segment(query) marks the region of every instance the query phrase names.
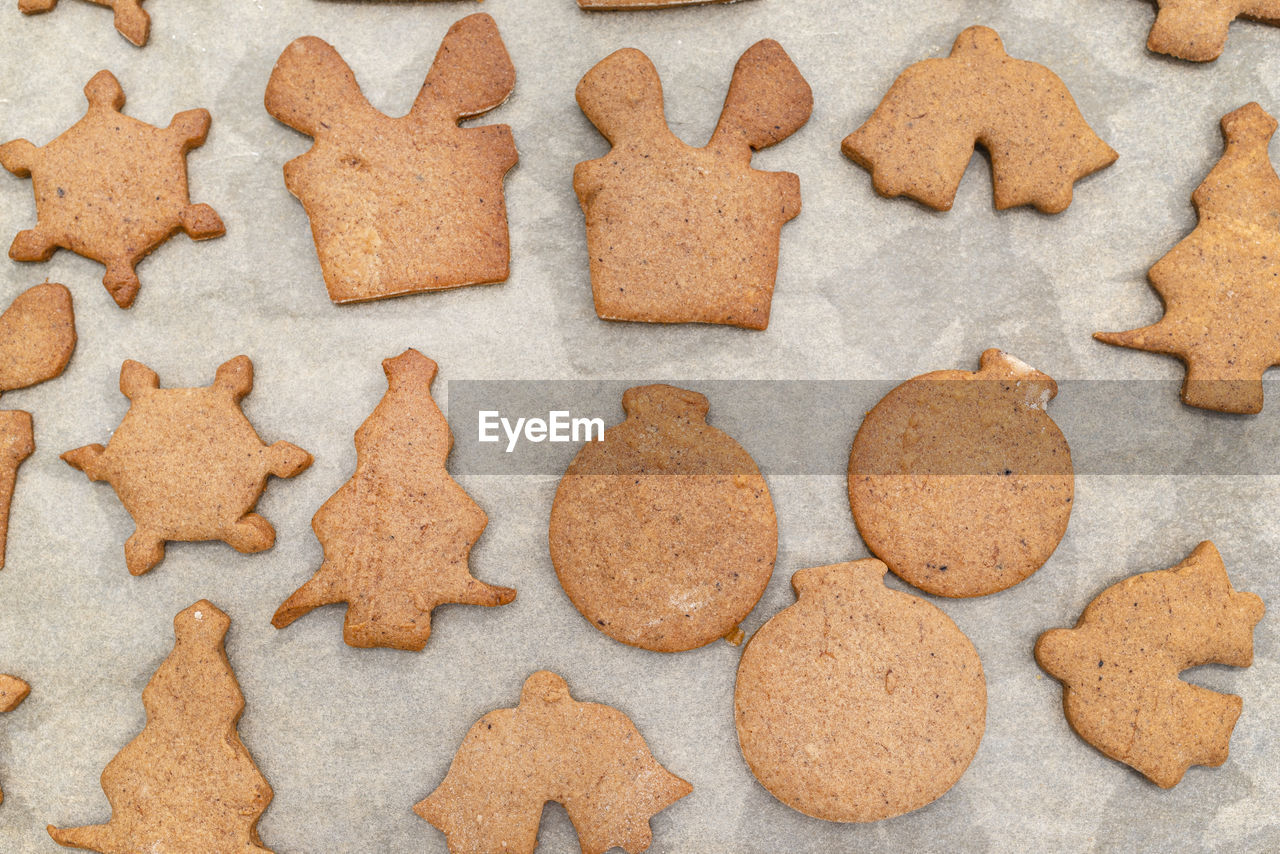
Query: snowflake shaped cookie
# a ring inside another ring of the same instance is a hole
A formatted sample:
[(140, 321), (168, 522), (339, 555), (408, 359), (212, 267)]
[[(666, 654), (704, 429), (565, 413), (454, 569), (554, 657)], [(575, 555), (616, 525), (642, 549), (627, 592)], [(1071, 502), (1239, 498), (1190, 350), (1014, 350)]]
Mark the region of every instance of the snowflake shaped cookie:
[(190, 203), (185, 157), (188, 151), (203, 144), (211, 121), (208, 111), (198, 108), (177, 114), (167, 128), (159, 128), (121, 114), (125, 96), (116, 78), (105, 69), (94, 76), (84, 89), (89, 105), (86, 116), (43, 148), (21, 139), (0, 146), (0, 165), (17, 176), (32, 178), (37, 210), (37, 226), (17, 234), (9, 250), (10, 257), (19, 261), (46, 261), (59, 246), (107, 265), (103, 283), (120, 307), (130, 307), (140, 287), (135, 267), (142, 259), (179, 230), (198, 241), (223, 235), (226, 228), (210, 205)]
[(96, 481), (109, 481), (138, 527), (125, 544), (126, 564), (133, 575), (145, 574), (163, 559), (166, 541), (222, 540), (244, 554), (265, 550), (274, 545), (275, 531), (267, 520), (253, 511), (269, 476), (293, 477), (311, 465), (312, 455), (287, 441), (265, 446), (238, 405), (253, 387), (253, 366), (246, 356), (238, 356), (220, 366), (211, 387), (160, 389), (156, 373), (132, 359), (123, 364), (119, 387), (132, 405), (106, 447), (93, 444), (64, 453), (61, 458)]

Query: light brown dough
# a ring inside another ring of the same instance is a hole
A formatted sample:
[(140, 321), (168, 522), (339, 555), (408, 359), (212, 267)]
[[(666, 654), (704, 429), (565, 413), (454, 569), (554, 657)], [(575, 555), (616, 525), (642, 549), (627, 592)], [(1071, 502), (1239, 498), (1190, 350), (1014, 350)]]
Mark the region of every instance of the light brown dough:
[[(127, 40), (140, 47), (148, 42), (150, 27), (150, 17), (141, 4), (144, 0), (90, 0), (88, 1), (114, 10), (114, 26)], [(56, 7), (58, 0), (18, 0), (18, 7), (23, 14), (31, 15), (51, 11)]]
[(1216, 60), (1224, 50), (1230, 25), (1237, 17), (1280, 27), (1280, 0), (1156, 0), (1159, 12), (1149, 35), (1147, 46), (1149, 50), (1187, 60), (1200, 62)]

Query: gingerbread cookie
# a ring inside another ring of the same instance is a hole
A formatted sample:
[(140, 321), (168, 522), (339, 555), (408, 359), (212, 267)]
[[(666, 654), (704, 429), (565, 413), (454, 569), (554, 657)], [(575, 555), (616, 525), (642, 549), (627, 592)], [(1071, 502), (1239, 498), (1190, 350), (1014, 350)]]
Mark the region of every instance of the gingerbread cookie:
[(840, 822), (871, 822), (913, 811), (939, 798), (959, 780), (977, 751), (985, 728), (986, 688), (982, 665), (970, 640), (940, 609), (921, 599), (884, 586), (885, 564), (868, 559), (798, 571), (791, 580), (799, 601), (774, 616), (748, 641), (739, 666), (735, 691), (735, 718), (741, 750), (753, 774), (778, 800), (809, 816)]
[(996, 31), (976, 25), (959, 34), (948, 59), (929, 59), (910, 66), (896, 80), (869, 120), (842, 142), (843, 154), (872, 172), (874, 188), (885, 197), (906, 195), (939, 211), (949, 210), (977, 142), (990, 154), (996, 209), (1032, 204), (1044, 213), (1058, 213), (1070, 206), (1074, 182), (1113, 163), (1118, 155), (1090, 129), (1061, 79), (1042, 65), (1009, 57)]
[[(149, 36), (150, 24), (150, 17), (142, 7), (142, 0), (88, 0), (90, 2), (113, 9), (114, 15), (114, 26), (127, 40), (140, 47), (146, 44)], [(58, 0), (18, 0), (18, 7), (23, 14), (32, 15), (50, 11), (56, 7)]]
[(578, 105), (613, 147), (605, 157), (577, 164), (573, 184), (585, 217), (595, 311), (603, 319), (675, 323), (700, 322), (766, 329), (777, 272), (781, 227), (800, 213), (799, 179), (794, 173), (753, 170), (751, 153), (785, 140), (808, 121), (813, 102), (810, 87), (778, 42), (765, 39), (748, 48), (737, 64), (717, 127), (706, 147), (692, 148), (672, 134), (665, 120), (661, 81), (647, 56), (635, 49), (618, 50), (591, 69), (577, 86)]
[(314, 36), (297, 39), (282, 53), (271, 76), (265, 98), (266, 110), (281, 122), (316, 139), (312, 150), (284, 165), (286, 186), (302, 203), (308, 215), (329, 296), (337, 303), (370, 300), (418, 292), (505, 281), (509, 271), (509, 243), (503, 187), (504, 174), (518, 161), (511, 129), (506, 125), (459, 128), (458, 120), (483, 114), (503, 103), (514, 87), (515, 71), (492, 17), (474, 13), (450, 27), (409, 115), (391, 119), (368, 104), (348, 66), (331, 46)]
[(253, 388), (253, 366), (247, 356), (237, 356), (220, 366), (210, 387), (160, 389), (158, 376), (143, 364), (127, 359), (121, 368), (120, 389), (131, 401), (130, 409), (105, 448), (97, 443), (63, 453), (62, 459), (94, 481), (108, 481), (138, 526), (124, 546), (128, 571), (139, 576), (163, 560), (166, 541), (222, 540), (240, 552), (251, 553), (272, 547), (276, 532), (265, 518), (252, 512), (266, 484), (267, 476), (294, 477), (312, 464), (311, 454), (284, 440), (266, 447), (240, 409), (240, 402)]
[(148, 720), (143, 730), (106, 766), (100, 781), (113, 813), (107, 824), (66, 828), (48, 827), (49, 834), (61, 845), (112, 854), (143, 852), (196, 852), (203, 854), (245, 854), (270, 851), (261, 842), (255, 826), (274, 794), (239, 737), (237, 727), (245, 702), (223, 646), (230, 621), (226, 614), (204, 599), (179, 613), (174, 621), (176, 642), (172, 652), (142, 691)]
[(180, 230), (196, 241), (224, 235), (223, 223), (210, 205), (190, 203), (185, 156), (193, 148), (203, 145), (211, 120), (207, 110), (195, 109), (176, 114), (168, 127), (159, 128), (121, 114), (125, 96), (116, 78), (105, 69), (94, 76), (84, 90), (90, 106), (84, 118), (51, 142), (39, 148), (22, 138), (0, 146), (0, 164), (15, 175), (32, 178), (37, 210), (37, 226), (17, 234), (9, 250), (10, 258), (20, 261), (47, 261), (59, 246), (106, 265), (103, 283), (118, 305), (126, 309), (135, 300), (140, 284), (134, 268), (144, 257)]
[(1219, 766), (1227, 760), (1230, 737), (1244, 704), (1240, 697), (1217, 692), (1179, 680), (1180, 671), (1211, 662), (1246, 668), (1253, 662), (1253, 630), (1265, 612), (1258, 596), (1233, 589), (1220, 555), (1212, 543), (1205, 540), (1184, 561), (1171, 569), (1144, 573), (1122, 580), (1103, 591), (1084, 611), (1074, 628), (1045, 631), (1035, 646), (1035, 658), (1048, 673), (1063, 683), (1063, 711), (1075, 732), (1106, 755), (1131, 766), (1165, 789), (1177, 784), (1191, 765)]
[[(6, 674), (0, 674), (0, 713), (6, 713), (14, 710), (23, 702), (30, 692), (30, 685), (18, 677)], [(0, 790), (0, 803), (3, 803), (3, 792)]]
[(1054, 380), (1000, 350), (984, 351), (979, 372), (935, 371), (910, 380), (891, 391), (866, 415), (854, 439), (848, 470), (849, 499), (856, 524), (869, 549), (903, 580), (930, 593), (950, 597), (980, 596), (1003, 590), (1028, 578), (1048, 559), (1065, 533), (1072, 508), (1074, 479), (1069, 446), (1046, 408), (1058, 391)]
[(541, 670), (526, 679), (517, 708), (495, 710), (482, 717), (467, 734), (439, 788), (413, 808), (416, 813), (446, 834), (449, 852), (503, 852), (533, 854), (544, 804), (553, 800), (564, 805), (576, 830), (583, 854), (602, 854), (617, 845), (630, 854), (646, 850), (652, 842), (651, 817), (692, 791), (692, 786), (660, 765), (628, 716), (606, 705), (574, 701), (563, 678)]
[(703, 395), (662, 384), (629, 389), (622, 398), (627, 420), (605, 432), (603, 441), (587, 443), (571, 463), (558, 487), (550, 518), (549, 543), (556, 574), (572, 602), (591, 624), (622, 643), (662, 652), (689, 650), (733, 634), (761, 597), (771, 576), (777, 549), (777, 523), (768, 487), (750, 455), (729, 436), (705, 422), (709, 404)]
[[(45, 283), (26, 290), (15, 299), (0, 317), (0, 393), (24, 388), (61, 375), (76, 344), (74, 317), (70, 292), (61, 284)], [(9, 514), (18, 466), (35, 450), (32, 416), (28, 412), (15, 410), (0, 411), (0, 568), (4, 568)]]
[(1280, 0), (1156, 0), (1158, 12), (1147, 43), (1148, 50), (1187, 60), (1201, 62), (1218, 59), (1224, 49), (1230, 25), (1235, 19), (1240, 18), (1280, 26)]
[(1280, 331), (1270, 319), (1280, 313), (1280, 180), (1268, 157), (1268, 143), (1278, 123), (1254, 102), (1223, 117), (1221, 124), (1226, 143), (1224, 154), (1192, 196), (1199, 220), (1196, 228), (1151, 268), (1147, 277), (1164, 302), (1165, 315), (1154, 325), (1126, 332), (1094, 334), (1097, 339), (1110, 344), (1178, 356), (1187, 366), (1181, 397), (1184, 404), (1229, 413), (1258, 413), (1263, 407), (1262, 375), (1269, 366), (1280, 364)]
[(448, 423), (429, 393), (438, 365), (412, 348), (382, 363), (388, 382), (387, 394), (356, 433), (357, 462), (355, 474), (317, 512), (311, 524), (324, 549), (325, 561), (315, 575), (281, 605), (271, 622), (281, 629), (318, 606), (341, 602), (348, 604), (343, 637), (350, 646), (421, 650), (431, 634), (431, 611), (443, 602), (493, 606), (508, 604), (515, 598), (516, 590), (484, 584), (469, 573), (469, 552), (486, 526), (487, 516), (446, 472), (445, 463), (454, 441)]

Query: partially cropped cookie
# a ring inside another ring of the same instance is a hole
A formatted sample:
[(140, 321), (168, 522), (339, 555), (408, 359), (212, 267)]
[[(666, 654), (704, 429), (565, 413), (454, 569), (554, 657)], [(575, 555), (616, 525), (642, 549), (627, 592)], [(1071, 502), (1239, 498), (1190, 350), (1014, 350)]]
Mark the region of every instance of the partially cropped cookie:
[(273, 791), (240, 739), (237, 728), (245, 701), (225, 652), (224, 638), (231, 622), (226, 614), (204, 599), (179, 613), (173, 623), (177, 643), (148, 683), (142, 695), (147, 725), (104, 769), (100, 782), (113, 811), (107, 824), (64, 828), (49, 826), (47, 831), (60, 845), (111, 854), (174, 852), (209, 854), (271, 854), (258, 837), (257, 822), (273, 798)]
[[(150, 17), (142, 7), (143, 0), (88, 0), (93, 3), (111, 8), (114, 13), (114, 25), (118, 32), (135, 45), (142, 46), (148, 42), (150, 27)], [(56, 6), (59, 0), (18, 0), (18, 7), (23, 14), (31, 15), (52, 11)]]
[(799, 601), (767, 621), (748, 642), (739, 665), (735, 693), (735, 716), (740, 748), (753, 774), (778, 800), (809, 816), (839, 822), (872, 822), (916, 810), (940, 797), (959, 780), (976, 753), (985, 728), (986, 688), (981, 662), (970, 640), (940, 609), (922, 599), (887, 588), (882, 581), (887, 568), (879, 560), (870, 559), (798, 571), (791, 580)]
[(509, 266), (509, 241), (503, 187), (504, 174), (518, 161), (511, 129), (504, 124), (461, 128), (458, 121), (486, 113), (504, 102), (515, 85), (515, 71), (492, 17), (476, 13), (457, 21), (448, 31), (409, 114), (392, 119), (369, 105), (349, 67), (332, 46), (314, 36), (297, 39), (280, 55), (268, 84), (264, 106), (273, 117), (316, 140), (309, 151), (284, 165), (285, 183), (307, 211), (329, 297), (338, 304), (506, 280)]
[(865, 417), (854, 440), (848, 471), (849, 498), (857, 527), (869, 549), (905, 581), (937, 596), (966, 597), (995, 593), (1027, 579), (1049, 558), (1066, 531), (1075, 491), (1069, 444), (1046, 410), (1058, 388), (1051, 378), (1000, 350), (984, 351), (979, 371), (937, 371), (914, 378), (893, 389)]
[(224, 224), (210, 205), (190, 203), (185, 154), (204, 143), (212, 119), (204, 108), (177, 113), (167, 127), (159, 128), (120, 113), (126, 98), (116, 78), (106, 70), (98, 72), (83, 89), (89, 104), (87, 114), (71, 128), (41, 148), (22, 138), (0, 146), (0, 164), (13, 174), (32, 179), (37, 211), (36, 227), (18, 233), (9, 250), (10, 257), (19, 261), (46, 261), (61, 247), (106, 265), (103, 284), (120, 308), (131, 306), (141, 286), (135, 268), (143, 258), (180, 230), (196, 241), (223, 236)]
[(663, 385), (630, 388), (622, 397), (627, 420), (605, 431), (603, 441), (587, 443), (571, 463), (558, 488), (551, 514), (549, 537), (551, 556), (559, 581), (576, 607), (593, 626), (623, 643), (663, 652), (689, 650), (733, 634), (758, 601), (770, 579), (777, 550), (777, 523), (769, 490), (753, 459), (734, 439), (707, 423), (708, 400), (699, 393)]
[(253, 366), (247, 356), (237, 356), (219, 367), (211, 387), (160, 389), (158, 376), (143, 364), (128, 359), (121, 368), (120, 389), (131, 400), (131, 407), (105, 447), (97, 443), (65, 452), (61, 458), (94, 481), (108, 481), (137, 526), (125, 544), (126, 567), (136, 576), (147, 572), (163, 560), (166, 541), (222, 540), (240, 552), (251, 553), (272, 547), (276, 531), (266, 519), (253, 511), (270, 475), (293, 478), (312, 464), (311, 454), (286, 441), (265, 445), (240, 409), (240, 402), (253, 387)]
[(493, 606), (510, 603), (517, 593), (511, 588), (491, 586), (471, 576), (469, 554), (487, 524), (486, 514), (446, 472), (445, 463), (454, 441), (447, 421), (431, 397), (430, 388), (438, 370), (435, 362), (413, 349), (383, 362), (388, 384), (386, 395), (356, 433), (357, 464), (355, 473), (316, 513), (311, 524), (324, 549), (324, 562), (314, 576), (282, 604), (271, 621), (281, 629), (315, 608), (326, 604), (347, 603), (344, 638), (351, 646), (421, 650), (431, 634), (431, 611), (443, 602)]
[(1039, 638), (1034, 653), (1042, 668), (1062, 682), (1065, 716), (1078, 734), (1109, 757), (1128, 764), (1165, 789), (1177, 784), (1191, 765), (1220, 766), (1227, 760), (1230, 737), (1244, 705), (1240, 696), (1220, 693), (1180, 680), (1181, 671), (1210, 662), (1247, 668), (1253, 659), (1253, 631), (1265, 612), (1259, 596), (1234, 590), (1218, 550), (1206, 540), (1175, 568), (1136, 575), (1108, 587), (1085, 609), (1074, 628), (1049, 630)]
[(637, 49), (618, 50), (593, 67), (577, 86), (577, 100), (584, 113), (612, 145), (608, 155), (576, 165), (573, 186), (585, 216), (591, 280), (596, 313), (603, 319), (673, 323), (698, 322), (762, 329), (767, 327), (778, 265), (781, 227), (800, 213), (799, 178), (790, 172), (765, 172), (751, 168), (752, 152), (781, 142), (805, 124), (814, 105), (810, 87), (779, 43), (766, 38), (750, 47), (738, 61), (716, 129), (707, 145), (696, 149), (677, 138), (668, 127), (664, 113), (662, 84), (651, 61)]
[(1149, 50), (1191, 61), (1203, 62), (1217, 59), (1223, 53), (1231, 23), (1238, 18), (1280, 26), (1280, 0), (1156, 0), (1158, 14), (1149, 35), (1147, 46)]
[[(25, 700), (30, 691), (30, 686), (23, 679), (7, 674), (0, 674), (0, 713), (6, 713), (14, 710)], [(0, 790), (0, 803), (3, 803), (3, 792)]]
[(1009, 57), (996, 31), (976, 25), (960, 33), (948, 58), (924, 60), (911, 66), (899, 76), (869, 120), (842, 142), (844, 154), (871, 172), (876, 191), (887, 197), (905, 195), (938, 210), (949, 210), (977, 143), (990, 154), (996, 209), (1032, 204), (1044, 213), (1058, 213), (1070, 206), (1074, 182), (1113, 163), (1118, 155), (1090, 129), (1060, 77), (1042, 65)]
[(1256, 103), (1250, 103), (1225, 116), (1220, 123), (1226, 144), (1222, 157), (1191, 196), (1199, 218), (1195, 229), (1148, 270), (1148, 279), (1164, 302), (1164, 316), (1153, 325), (1125, 332), (1094, 334), (1097, 339), (1110, 344), (1177, 356), (1187, 366), (1181, 401), (1191, 406), (1230, 413), (1257, 413), (1263, 409), (1263, 373), (1280, 362), (1280, 325), (1273, 320), (1280, 315), (1280, 178), (1269, 160), (1268, 145), (1278, 123)]
[(646, 851), (652, 842), (651, 817), (692, 791), (692, 786), (660, 765), (627, 715), (606, 705), (575, 701), (561, 676), (540, 670), (525, 681), (518, 707), (491, 711), (470, 728), (441, 785), (413, 808), (416, 813), (445, 833), (450, 854), (532, 854), (537, 844), (537, 832), (545, 803), (555, 800), (564, 806), (577, 832), (582, 854), (601, 854), (616, 846), (631, 854)]

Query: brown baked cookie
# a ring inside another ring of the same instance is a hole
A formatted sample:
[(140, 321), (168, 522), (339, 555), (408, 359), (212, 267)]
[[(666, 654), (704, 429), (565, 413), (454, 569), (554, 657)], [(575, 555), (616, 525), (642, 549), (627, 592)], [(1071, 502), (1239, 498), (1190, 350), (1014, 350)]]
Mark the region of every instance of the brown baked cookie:
[(996, 31), (976, 25), (960, 33), (948, 59), (928, 59), (910, 66), (899, 76), (869, 120), (842, 142), (842, 152), (872, 173), (875, 190), (885, 197), (906, 195), (936, 210), (948, 211), (977, 143), (986, 148), (991, 160), (995, 207), (999, 210), (1029, 204), (1046, 213), (1058, 213), (1070, 206), (1074, 182), (1113, 163), (1118, 155), (1090, 129), (1061, 79), (1042, 65), (1009, 57)]
[(1149, 50), (1187, 60), (1201, 62), (1218, 59), (1224, 49), (1230, 24), (1238, 17), (1267, 24), (1280, 25), (1280, 0), (1156, 0), (1158, 14), (1149, 35), (1147, 46)]
[(735, 691), (735, 716), (741, 751), (755, 777), (779, 800), (804, 814), (831, 821), (871, 822), (913, 811), (941, 797), (962, 775), (977, 751), (985, 728), (986, 688), (981, 662), (971, 642), (947, 615), (925, 600), (885, 587), (883, 562), (870, 559), (798, 571), (791, 580), (799, 601), (771, 618), (748, 642), (739, 665)]
[[(150, 17), (141, 4), (144, 0), (90, 0), (88, 1), (114, 10), (114, 26), (124, 37), (138, 47), (145, 45), (149, 37)], [(18, 0), (18, 7), (23, 14), (31, 15), (51, 11), (57, 4), (58, 0)]]
[(767, 328), (778, 263), (781, 227), (800, 213), (799, 177), (790, 172), (762, 172), (751, 167), (752, 152), (776, 144), (797, 131), (809, 118), (813, 102), (810, 87), (778, 42), (766, 38), (750, 47), (738, 61), (717, 127), (706, 147), (692, 148), (671, 133), (664, 115), (662, 85), (653, 64), (638, 50), (623, 48), (592, 67), (577, 86), (578, 105), (613, 147), (605, 157), (577, 164), (573, 184), (585, 217), (595, 311), (603, 319), (675, 323), (688, 322), (720, 323), (755, 329)]
[(1204, 541), (1184, 561), (1171, 569), (1144, 573), (1122, 580), (1103, 591), (1084, 611), (1074, 628), (1045, 631), (1035, 646), (1035, 658), (1048, 673), (1063, 683), (1064, 713), (1075, 732), (1106, 755), (1131, 766), (1165, 789), (1177, 784), (1191, 765), (1220, 766), (1228, 757), (1229, 739), (1242, 709), (1243, 699), (1180, 681), (1179, 672), (1209, 662), (1247, 668), (1253, 661), (1253, 630), (1265, 612), (1258, 596), (1233, 589), (1220, 555), (1211, 542)]
[(131, 401), (130, 409), (105, 448), (97, 443), (63, 453), (62, 459), (94, 481), (108, 481), (138, 526), (124, 546), (128, 571), (139, 576), (163, 560), (166, 541), (222, 540), (243, 553), (266, 550), (274, 544), (275, 531), (267, 520), (253, 511), (269, 476), (293, 477), (311, 465), (312, 455), (284, 440), (266, 447), (242, 412), (240, 402), (253, 387), (253, 366), (247, 356), (238, 356), (220, 366), (211, 387), (160, 389), (158, 376), (143, 364), (127, 359), (121, 368), (120, 389)]
[(316, 139), (310, 151), (284, 165), (286, 186), (302, 203), (308, 215), (330, 299), (339, 304), (506, 280), (509, 266), (509, 243), (502, 177), (518, 160), (511, 130), (506, 124), (459, 128), (459, 120), (486, 113), (504, 102), (514, 87), (515, 71), (491, 16), (474, 13), (450, 27), (409, 115), (391, 119), (368, 104), (353, 74), (334, 48), (316, 37), (296, 39), (281, 55), (271, 76), (264, 101), (267, 111), (281, 122)]
[(20, 261), (47, 261), (59, 246), (107, 265), (103, 283), (118, 305), (128, 308), (136, 297), (140, 284), (134, 268), (144, 257), (180, 230), (196, 241), (224, 235), (223, 223), (210, 205), (190, 203), (185, 155), (204, 142), (211, 120), (208, 111), (198, 108), (177, 114), (166, 128), (159, 128), (121, 114), (125, 96), (116, 78), (105, 69), (92, 77), (84, 91), (90, 105), (84, 118), (51, 142), (38, 148), (22, 138), (0, 146), (0, 165), (17, 176), (32, 178), (37, 210), (37, 226), (19, 233), (9, 248), (10, 258)]
[(450, 427), (429, 393), (438, 369), (436, 363), (412, 348), (397, 357), (382, 361), (389, 385), (386, 395), (356, 433), (357, 462), (355, 474), (317, 512), (311, 524), (324, 549), (325, 561), (315, 575), (281, 605), (271, 622), (281, 629), (318, 606), (341, 602), (348, 603), (343, 639), (351, 646), (422, 650), (431, 633), (431, 610), (443, 603), (501, 606), (515, 599), (516, 590), (488, 585), (470, 575), (468, 554), (488, 523), (485, 513), (446, 472), (445, 463), (453, 443)]
[(176, 642), (173, 650), (142, 691), (148, 720), (143, 730), (107, 764), (100, 782), (113, 810), (108, 824), (60, 829), (50, 825), (47, 832), (61, 845), (112, 854), (151, 852), (187, 852), (205, 854), (246, 854), (270, 851), (262, 844), (255, 826), (274, 794), (239, 737), (237, 727), (245, 701), (225, 653), (224, 638), (230, 623), (228, 616), (205, 599), (180, 612), (174, 620)]
[[(6, 713), (14, 710), (23, 702), (30, 692), (30, 686), (23, 679), (7, 674), (0, 674), (0, 713)], [(3, 792), (0, 790), (0, 803), (3, 803)]]
[(1271, 320), (1280, 313), (1280, 180), (1268, 157), (1268, 143), (1278, 123), (1254, 102), (1223, 117), (1221, 124), (1226, 143), (1225, 153), (1191, 197), (1200, 220), (1194, 230), (1148, 270), (1148, 278), (1163, 300), (1165, 315), (1154, 325), (1126, 332), (1094, 334), (1105, 343), (1177, 356), (1188, 368), (1180, 397), (1186, 405), (1230, 413), (1258, 413), (1263, 407), (1262, 375), (1269, 366), (1280, 364), (1280, 328)]
[(451, 854), (532, 854), (536, 848), (538, 827), (545, 803), (553, 800), (563, 804), (577, 832), (583, 854), (601, 854), (616, 846), (631, 854), (646, 850), (652, 842), (651, 817), (692, 791), (691, 785), (659, 765), (629, 717), (610, 706), (573, 700), (564, 679), (548, 671), (538, 671), (525, 681), (518, 707), (489, 712), (472, 726), (439, 787), (413, 808), (416, 813), (445, 833)]
[[(70, 292), (62, 284), (44, 283), (22, 292), (0, 316), (0, 393), (30, 386), (60, 375), (68, 362), (76, 343), (75, 323)], [(32, 416), (28, 412), (15, 410), (0, 411), (0, 568), (4, 568), (9, 515), (18, 466), (35, 450)]]
[(854, 439), (848, 470), (849, 501), (858, 528), (869, 549), (903, 580), (930, 593), (950, 597), (980, 596), (1003, 590), (1029, 577), (1048, 559), (1066, 531), (1072, 506), (1074, 478), (1067, 440), (1045, 410), (1058, 389), (1051, 378), (1003, 352), (992, 348), (982, 354), (980, 371), (936, 371), (911, 379), (892, 390), (866, 415)]
[(622, 643), (662, 652), (686, 651), (738, 633), (738, 626), (756, 604), (771, 578), (777, 547), (777, 522), (768, 487), (750, 455), (732, 438), (705, 422), (709, 404), (703, 395), (663, 384), (629, 389), (622, 398), (627, 419), (581, 449), (560, 482), (552, 508), (549, 531), (550, 554), (559, 580), (572, 602), (591, 624)]

